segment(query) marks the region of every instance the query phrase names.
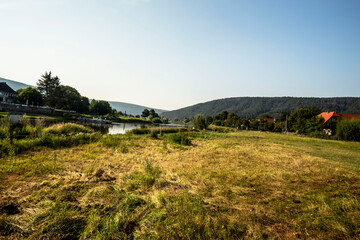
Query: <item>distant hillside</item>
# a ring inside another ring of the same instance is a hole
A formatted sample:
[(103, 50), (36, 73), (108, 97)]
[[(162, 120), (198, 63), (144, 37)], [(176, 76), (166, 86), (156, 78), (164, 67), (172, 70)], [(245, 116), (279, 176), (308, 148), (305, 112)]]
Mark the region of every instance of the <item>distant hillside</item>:
[[(127, 114), (136, 115), (141, 115), (142, 111), (146, 108), (150, 110), (152, 108), (150, 107), (149, 107), (133, 104), (128, 103), (120, 102), (109, 101), (110, 106), (118, 111), (120, 111)], [(166, 112), (166, 110), (158, 109), (154, 109), (156, 113), (161, 114), (165, 112)]]
[[(145, 108), (150, 109), (152, 108), (150, 107), (149, 107), (133, 104), (121, 102), (109, 101), (110, 106), (118, 111), (125, 112), (128, 114), (135, 115), (140, 115)], [(26, 88), (30, 86), (35, 87), (30, 85), (15, 81), (2, 78), (0, 78), (0, 82), (6, 82), (10, 87), (16, 91), (16, 90)], [(161, 114), (164, 112), (166, 112), (166, 110), (157, 109), (153, 109), (159, 114)]]
[(2, 78), (0, 78), (0, 82), (6, 82), (8, 86), (9, 86), (16, 91), (16, 90), (21, 89), (23, 89), (29, 87), (29, 86), (33, 87), (35, 86), (33, 86), (19, 82), (15, 81)]
[(343, 113), (347, 113), (360, 114), (360, 97), (347, 97), (325, 98), (311, 98), (289, 97), (238, 97), (236, 98), (230, 98), (220, 99), (198, 104), (180, 109), (163, 113), (168, 118), (173, 119), (177, 118), (182, 120), (187, 117), (192, 117), (198, 114), (202, 114), (206, 116), (213, 116), (224, 111), (233, 112), (244, 118), (257, 118), (260, 114), (267, 113), (274, 117), (279, 116), (281, 112), (291, 112), (298, 108), (308, 106), (315, 106), (324, 111), (335, 111)]

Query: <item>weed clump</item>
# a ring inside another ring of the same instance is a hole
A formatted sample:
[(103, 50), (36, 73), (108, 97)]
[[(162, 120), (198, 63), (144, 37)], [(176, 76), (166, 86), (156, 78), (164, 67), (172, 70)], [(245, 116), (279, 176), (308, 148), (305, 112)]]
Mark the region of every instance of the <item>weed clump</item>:
[(47, 132), (51, 134), (58, 135), (64, 135), (66, 136), (73, 135), (81, 133), (92, 133), (95, 131), (92, 129), (79, 124), (71, 123), (59, 123), (61, 124), (56, 124), (46, 129)]
[(102, 146), (110, 148), (117, 149), (121, 152), (123, 153), (127, 153), (129, 151), (128, 147), (124, 141), (123, 141), (124, 139), (122, 137), (114, 135), (103, 135), (99, 142)]
[(13, 156), (28, 150), (36, 150), (42, 147), (59, 148), (64, 147), (68, 147), (91, 143), (98, 140), (102, 136), (96, 132), (92, 134), (81, 134), (70, 136), (61, 136), (45, 135), (41, 137), (32, 139), (19, 139), (21, 140), (7, 138), (1, 141), (0, 142), (0, 157), (7, 156)]
[(175, 134), (169, 135), (168, 140), (171, 143), (180, 145), (189, 146), (192, 144), (191, 141), (191, 140), (187, 135), (179, 133), (177, 133)]
[(150, 133), (150, 137), (154, 139), (157, 139), (158, 137), (158, 132), (154, 130), (153, 129)]
[(79, 239), (81, 233), (86, 225), (86, 220), (83, 216), (79, 208), (69, 204), (68, 202), (56, 202), (49, 210), (42, 214), (38, 215), (35, 219), (34, 223), (38, 226), (38, 230), (31, 236), (37, 239)]
[(144, 172), (136, 172), (125, 177), (129, 180), (128, 189), (133, 190), (135, 190), (141, 188), (148, 189), (152, 187), (156, 182), (156, 181), (161, 173), (161, 171), (159, 167), (154, 167), (150, 161), (146, 160), (143, 164), (144, 170)]

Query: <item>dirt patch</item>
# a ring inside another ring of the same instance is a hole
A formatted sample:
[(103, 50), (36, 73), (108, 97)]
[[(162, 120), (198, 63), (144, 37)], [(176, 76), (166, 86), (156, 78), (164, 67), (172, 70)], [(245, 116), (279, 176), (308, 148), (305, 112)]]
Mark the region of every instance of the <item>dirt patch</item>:
[(107, 182), (116, 180), (116, 178), (107, 173), (104, 169), (100, 168), (95, 171), (95, 172), (89, 179), (90, 181), (95, 182)]
[(19, 206), (15, 203), (0, 203), (0, 213), (4, 213), (10, 215), (12, 215), (20, 213)]

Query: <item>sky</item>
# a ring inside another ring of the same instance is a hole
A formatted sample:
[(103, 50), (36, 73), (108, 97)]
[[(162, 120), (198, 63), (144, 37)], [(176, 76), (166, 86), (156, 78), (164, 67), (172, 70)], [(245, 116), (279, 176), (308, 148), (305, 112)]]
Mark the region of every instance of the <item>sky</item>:
[(34, 85), (45, 71), (50, 71), (59, 77), (62, 84), (74, 87), (83, 95), (90, 98), (131, 103), (168, 110), (172, 110), (202, 102), (221, 98), (249, 96), (285, 96), (316, 97), (359, 96), (360, 90), (360, 0), (354, 0), (164, 0), (0, 0), (0, 77)]

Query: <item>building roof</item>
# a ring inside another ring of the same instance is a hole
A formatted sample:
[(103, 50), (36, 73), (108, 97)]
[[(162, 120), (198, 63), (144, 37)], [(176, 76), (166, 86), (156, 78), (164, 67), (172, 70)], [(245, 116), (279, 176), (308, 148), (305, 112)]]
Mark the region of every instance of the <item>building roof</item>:
[(12, 88), (7, 85), (8, 84), (4, 82), (0, 82), (0, 91), (3, 92), (14, 94), (17, 94), (17, 92), (12, 89)]
[(360, 115), (354, 114), (337, 113), (335, 112), (324, 112), (320, 114), (319, 113), (318, 117), (322, 117), (324, 120), (323, 124), (324, 123), (325, 123), (331, 119), (341, 118), (344, 119), (353, 119), (360, 120)]

